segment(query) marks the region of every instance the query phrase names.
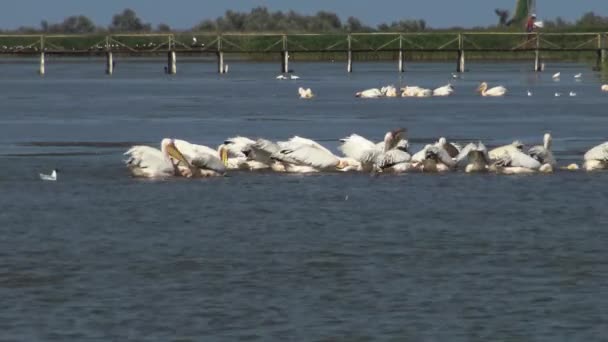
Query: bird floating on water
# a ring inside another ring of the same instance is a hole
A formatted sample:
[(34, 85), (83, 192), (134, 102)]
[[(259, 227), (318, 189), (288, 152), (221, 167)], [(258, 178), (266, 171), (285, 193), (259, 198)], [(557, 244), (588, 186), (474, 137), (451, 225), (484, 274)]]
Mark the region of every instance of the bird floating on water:
[(562, 94), (559, 92), (557, 92), (553, 95), (556, 97), (560, 97)]
[(606, 92), (608, 92), (608, 84), (605, 84), (601, 86), (601, 91)]
[(499, 86), (491, 88), (488, 89), (488, 85), (486, 82), (482, 82), (478, 88), (477, 91), (483, 96), (498, 97), (503, 96), (506, 94), (507, 90), (504, 86)]
[(40, 173), (39, 175), (41, 180), (46, 181), (57, 181), (58, 176), (57, 169), (53, 169), (51, 174), (44, 174)]
[(574, 97), (577, 96), (577, 93), (573, 91), (570, 91), (569, 94), (570, 97)]
[(460, 78), (460, 75), (455, 73), (452, 73), (452, 78), (456, 79)]
[(559, 81), (561, 74), (562, 73), (559, 72), (555, 73), (552, 77), (553, 80), (555, 81)]
[(579, 73), (575, 75), (574, 76), (575, 79), (579, 79), (582, 78), (582, 73)]
[(292, 80), (295, 80), (300, 78), (299, 76), (295, 75), (290, 75), (290, 77), (288, 77)]
[(298, 92), (300, 96), (300, 98), (305, 99), (309, 99), (314, 97), (314, 95), (311, 89), (312, 88), (307, 88), (299, 87), (298, 90)]
[(527, 96), (529, 97), (533, 96), (533, 93), (529, 90), (527, 90)]

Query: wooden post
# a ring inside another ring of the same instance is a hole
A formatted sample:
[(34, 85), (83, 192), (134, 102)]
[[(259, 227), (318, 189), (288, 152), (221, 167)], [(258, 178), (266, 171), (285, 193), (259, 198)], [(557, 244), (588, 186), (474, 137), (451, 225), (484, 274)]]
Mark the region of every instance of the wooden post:
[(217, 54), (217, 61), (218, 73), (222, 74), (225, 72), (224, 63), (224, 57), (222, 49), (222, 36), (218, 34), (217, 41), (217, 51), (216, 56)]
[(347, 71), (348, 73), (352, 73), (352, 41), (350, 33), (347, 37), (348, 48), (347, 53)]
[(462, 34), (459, 34), (458, 37), (459, 46), (458, 55), (457, 68), (457, 72), (461, 73), (465, 72), (465, 59), (464, 44)]
[(41, 52), (40, 57), (40, 62), (39, 73), (40, 75), (44, 75), (45, 73), (45, 52)]
[(535, 63), (534, 70), (535, 72), (539, 72), (543, 71), (542, 62), (541, 63), (540, 52), (540, 37), (538, 31), (536, 34), (536, 40), (535, 59)]
[(597, 68), (598, 70), (602, 70), (606, 62), (606, 51), (605, 47), (603, 43), (602, 35), (600, 32), (597, 37), (598, 42), (597, 61)]
[(289, 53), (287, 50), (287, 39), (286, 35), (282, 35), (282, 41), (281, 62), (281, 72), (284, 73), (288, 73), (289, 71)]
[(168, 74), (176, 74), (176, 56), (175, 51), (172, 50), (168, 52), (167, 71)]
[(113, 54), (111, 51), (107, 51), (106, 54), (106, 74), (111, 75), (113, 74), (114, 65), (113, 62)]
[(398, 70), (399, 72), (403, 72), (405, 71), (404, 66), (404, 60), (403, 41), (403, 37), (404, 36), (400, 35), (399, 40), (399, 54), (398, 59), (399, 57), (398, 66)]
[(45, 61), (44, 42), (44, 36), (41, 36), (40, 39), (41, 54), (40, 57), (39, 74), (42, 75), (46, 74), (45, 73)]

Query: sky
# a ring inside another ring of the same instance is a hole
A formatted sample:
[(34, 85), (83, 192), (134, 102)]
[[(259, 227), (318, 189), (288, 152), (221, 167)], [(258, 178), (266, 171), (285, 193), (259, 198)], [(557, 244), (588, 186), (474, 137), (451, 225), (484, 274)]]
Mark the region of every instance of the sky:
[[(163, 22), (175, 29), (189, 29), (205, 19), (213, 19), (224, 14), (225, 10), (248, 11), (253, 7), (264, 6), (272, 11), (279, 10), (286, 11), (291, 9), (304, 14), (313, 14), (320, 10), (335, 12), (344, 20), (350, 16), (358, 17), (366, 24), (374, 26), (380, 23), (395, 21), (402, 19), (424, 19), (430, 26), (440, 28), (457, 26), (466, 27), (491, 25), (497, 22), (494, 8), (504, 8), (514, 11), (516, 0), (385, 0), (379, 1), (359, 0), (197, 0), (31, 0), (2, 0), (4, 8), (0, 13), (0, 29), (12, 29), (22, 26), (30, 26), (39, 27), (41, 20), (46, 20), (50, 23), (62, 22), (65, 17), (73, 15), (84, 15), (90, 17), (98, 26), (106, 26), (110, 24), (112, 16), (126, 8), (132, 8), (144, 22), (148, 22), (155, 26)], [(608, 16), (608, 0), (537, 0), (537, 14), (540, 19), (551, 19), (560, 16), (572, 22), (585, 13), (591, 11), (604, 16)]]

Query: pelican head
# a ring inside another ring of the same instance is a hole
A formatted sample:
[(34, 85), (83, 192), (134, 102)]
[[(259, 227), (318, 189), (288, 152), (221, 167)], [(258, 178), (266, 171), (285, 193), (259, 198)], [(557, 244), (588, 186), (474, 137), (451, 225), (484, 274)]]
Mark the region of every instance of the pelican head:
[(486, 82), (482, 82), (477, 89), (477, 93), (478, 92), (482, 93), (486, 91), (488, 87), (488, 84)]
[(190, 163), (187, 160), (175, 145), (173, 139), (168, 138), (164, 138), (161, 142), (161, 150), (165, 156), (172, 158), (182, 163), (189, 168), (191, 167)]

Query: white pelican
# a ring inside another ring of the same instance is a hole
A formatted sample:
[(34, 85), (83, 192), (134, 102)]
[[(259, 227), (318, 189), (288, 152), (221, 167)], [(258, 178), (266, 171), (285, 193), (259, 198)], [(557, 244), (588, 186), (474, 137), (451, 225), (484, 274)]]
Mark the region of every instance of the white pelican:
[(255, 160), (252, 157), (252, 147), (256, 142), (246, 137), (236, 136), (237, 137), (230, 138), (224, 141), (222, 145), (218, 146), (218, 152), (227, 169), (232, 170), (236, 169), (247, 170), (256, 170), (269, 168), (269, 165)]
[(360, 162), (363, 170), (368, 171), (389, 171), (396, 172), (408, 170), (408, 165), (399, 165), (410, 161), (411, 157), (407, 151), (409, 144), (404, 138), (405, 129), (398, 129), (386, 133), (383, 142), (376, 144), (356, 134), (354, 134), (340, 140), (342, 144), (339, 146), (339, 150), (347, 157)]
[(414, 161), (414, 157), (420, 160), (414, 163), (415, 168), (423, 172), (442, 172), (449, 171), (455, 164), (454, 160), (452, 159), (442, 147), (436, 144), (434, 145), (427, 145), (412, 158)]
[(488, 89), (488, 85), (486, 82), (482, 82), (478, 88), (477, 91), (481, 93), (482, 96), (487, 97), (498, 97), (503, 96), (506, 94), (507, 90), (504, 86), (498, 86)]
[(537, 160), (522, 152), (517, 149), (504, 149), (502, 155), (499, 156), (490, 167), (490, 170), (504, 174), (525, 174), (539, 172), (548, 173), (553, 171), (553, 167), (549, 164), (542, 164)]
[(466, 145), (455, 158), (458, 168), (464, 169), (466, 173), (487, 171), (488, 167), (491, 162), (487, 149), (483, 143), (479, 142), (477, 144), (471, 143)]
[(281, 75), (276, 76), (276, 79), (280, 80), (284, 80), (288, 79), (286, 76), (281, 74)]
[(496, 160), (506, 152), (514, 151), (518, 151), (522, 152), (524, 148), (524, 147), (523, 143), (517, 140), (515, 140), (510, 144), (497, 147), (489, 151), (489, 155), (492, 160)]
[(309, 99), (314, 97), (314, 95), (312, 92), (311, 88), (307, 88), (299, 87), (298, 89), (298, 93), (301, 99)]
[(553, 169), (556, 165), (556, 162), (554, 158), (553, 154), (551, 150), (552, 142), (552, 137), (550, 133), (545, 133), (543, 139), (543, 146), (539, 145), (531, 147), (528, 151), (528, 155), (529, 155), (533, 158), (538, 161), (542, 164), (549, 164)]
[(584, 162), (583, 166), (587, 171), (591, 171), (600, 169), (604, 169), (608, 168), (608, 142), (605, 142), (592, 148), (584, 154)]
[(58, 177), (58, 171), (57, 169), (53, 169), (51, 173), (52, 174), (44, 174), (40, 173), (39, 176), (41, 180), (48, 181), (57, 181)]
[(183, 165), (177, 164), (181, 171), (185, 166), (193, 172), (192, 177), (198, 177), (221, 176), (226, 172), (226, 166), (225, 164), (226, 156), (220, 156), (218, 152), (206, 146), (202, 145), (193, 144), (183, 140), (173, 139), (175, 147), (180, 151), (189, 164)]
[(424, 88), (417, 86), (407, 86), (400, 89), (401, 91), (401, 96), (404, 97), (429, 97), (433, 95), (433, 91), (430, 89)]
[(176, 147), (172, 139), (165, 138), (161, 142), (161, 150), (152, 147), (140, 145), (133, 146), (124, 154), (129, 156), (129, 159), (125, 161), (128, 168), (134, 177), (159, 178), (184, 175), (185, 176), (192, 176), (189, 172), (180, 173), (176, 163), (174, 163), (173, 159), (187, 166), (191, 167), (185, 157)]
[(390, 85), (383, 87), (380, 90), (383, 96), (388, 97), (397, 97), (397, 90), (394, 86)]
[(316, 142), (312, 140), (295, 136), (288, 141), (279, 143), (281, 149), (278, 153), (274, 153), (271, 158), (283, 163), (287, 172), (307, 173), (325, 171), (348, 171), (360, 169), (360, 163), (349, 158), (341, 158), (336, 156), (327, 149)]
[(373, 88), (358, 92), (354, 95), (357, 97), (364, 98), (376, 98), (381, 97), (383, 96), (381, 91), (377, 88)]
[(555, 81), (559, 81), (561, 74), (562, 73), (559, 72), (555, 73), (552, 77), (553, 80)]
[(454, 87), (450, 84), (448, 83), (447, 85), (437, 88), (433, 90), (433, 96), (449, 96), (454, 93)]
[(605, 84), (601, 86), (601, 91), (606, 92), (608, 92), (608, 84)]

